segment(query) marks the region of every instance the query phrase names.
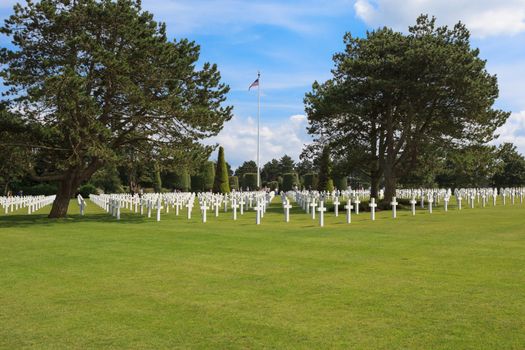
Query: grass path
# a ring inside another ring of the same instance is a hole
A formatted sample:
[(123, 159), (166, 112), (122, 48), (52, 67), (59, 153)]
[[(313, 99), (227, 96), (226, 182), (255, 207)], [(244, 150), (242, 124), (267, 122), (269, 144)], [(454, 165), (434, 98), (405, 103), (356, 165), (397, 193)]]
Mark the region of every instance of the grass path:
[[(52, 221), (45, 218), (47, 207), (30, 216), (24, 210), (0, 218), (0, 348), (86, 349), (117, 348), (151, 349), (156, 348), (275, 348), (430, 349), (525, 349), (525, 205), (512, 205), (444, 212), (439, 207), (431, 214), (421, 211), (413, 218), (408, 211), (400, 211), (396, 220), (390, 219), (390, 212), (380, 212), (372, 223), (367, 212), (353, 217), (353, 223), (346, 226), (343, 211), (337, 219), (331, 213), (326, 215), (324, 229), (297, 208), (292, 209), (291, 222), (286, 225), (279, 203), (272, 204), (259, 227), (255, 225), (255, 213), (251, 211), (233, 223), (230, 212), (216, 218), (209, 211), (207, 224), (201, 224), (199, 212), (194, 209), (192, 221), (186, 220), (185, 211), (178, 217), (171, 211), (158, 222), (124, 211), (120, 223), (88, 201), (87, 215)], [(78, 212), (76, 204), (71, 202), (71, 212)]]

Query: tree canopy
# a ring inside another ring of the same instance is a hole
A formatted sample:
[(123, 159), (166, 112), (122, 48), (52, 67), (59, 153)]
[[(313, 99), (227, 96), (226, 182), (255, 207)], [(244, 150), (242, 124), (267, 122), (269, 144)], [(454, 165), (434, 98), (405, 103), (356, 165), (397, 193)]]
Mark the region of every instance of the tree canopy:
[(49, 217), (60, 217), (66, 215), (69, 199), (79, 186), (105, 164), (127, 157), (135, 158), (140, 156), (158, 161), (184, 160), (187, 153), (196, 148), (203, 148), (195, 141), (215, 135), (221, 130), (223, 123), (231, 118), (231, 107), (223, 105), (228, 88), (222, 81), (216, 65), (204, 63), (200, 69), (196, 68), (200, 47), (187, 39), (168, 41), (165, 24), (155, 22), (151, 14), (142, 10), (140, 0), (79, 0), (75, 1), (43, 0), (14, 6), (14, 12), (0, 29), (1, 33), (11, 38), (13, 49), (5, 48), (0, 49), (0, 76), (9, 88), (7, 93), (9, 110), (17, 113), (25, 129), (15, 146), (27, 151), (33, 150), (33, 164), (38, 159), (40, 168), (33, 175), (35, 179), (59, 181), (59, 191)]
[(384, 27), (370, 32), (362, 39), (347, 33), (344, 38), (345, 50), (334, 56), (333, 78), (323, 83), (315, 82), (305, 99), (310, 134), (316, 136), (318, 143), (329, 142), (334, 153), (347, 159), (369, 177), (372, 185), (372, 196), (376, 197), (381, 179), (385, 185), (385, 200), (389, 201), (394, 194), (398, 179), (403, 170), (417, 167), (421, 154), (434, 145), (452, 147), (471, 143), (476, 144), (485, 143), (493, 139), (495, 129), (505, 122), (510, 114), (493, 108), (494, 102), (498, 95), (497, 77), (489, 74), (485, 68), (486, 62), (479, 57), (479, 50), (470, 48), (469, 33), (463, 24), (459, 23), (452, 28), (436, 26), (434, 17), (420, 16), (406, 35)]

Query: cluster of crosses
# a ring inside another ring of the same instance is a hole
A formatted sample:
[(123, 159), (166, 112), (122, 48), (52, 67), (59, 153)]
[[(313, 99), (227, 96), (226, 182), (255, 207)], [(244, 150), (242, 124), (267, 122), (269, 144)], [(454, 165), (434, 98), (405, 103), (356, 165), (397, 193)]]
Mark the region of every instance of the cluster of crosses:
[(197, 201), (203, 223), (207, 222), (207, 213), (209, 209), (213, 209), (217, 217), (222, 207), (225, 213), (229, 208), (232, 210), (233, 220), (237, 220), (238, 210), (240, 215), (244, 215), (244, 211), (252, 209), (257, 212), (256, 219), (259, 225), (268, 206), (274, 197), (274, 193), (261, 192), (235, 192), (228, 194), (215, 194), (206, 192), (198, 193), (156, 193), (140, 195), (114, 194), (90, 195), (90, 200), (98, 206), (119, 220), (120, 220), (121, 208), (127, 209), (135, 213), (151, 217), (152, 211), (156, 211), (156, 220), (161, 221), (161, 212), (169, 213), (170, 208), (174, 209), (176, 215), (178, 216), (182, 209), (186, 207), (187, 219), (191, 219), (194, 205)]
[(53, 203), (55, 199), (56, 195), (48, 196), (41, 195), (37, 196), (32, 196), (12, 196), (0, 197), (0, 205), (3, 209), (4, 214), (12, 213), (20, 209), (27, 208), (27, 214), (31, 214), (40, 209), (44, 207)]
[[(352, 209), (358, 216), (361, 202), (368, 199), (369, 200), (370, 216), (371, 220), (375, 222), (377, 205), (376, 198), (371, 197), (369, 191), (363, 191), (348, 190), (346, 191), (334, 191), (330, 193), (313, 191), (297, 191), (289, 192), (286, 196), (293, 198), (300, 207), (315, 220), (317, 211), (319, 214), (319, 226), (324, 227), (324, 214), (327, 210), (325, 204), (330, 201), (333, 204), (335, 217), (339, 216), (339, 206), (343, 203), (347, 204), (343, 207), (346, 211), (346, 222), (351, 224), (352, 216)], [(392, 217), (397, 219), (398, 198), (409, 199), (412, 215), (416, 215), (416, 206), (419, 202), (423, 210), (427, 203), (428, 212), (432, 213), (434, 207), (443, 201), (444, 205), (444, 212), (448, 211), (450, 201), (452, 197), (452, 193), (451, 189), (398, 189), (390, 204), (392, 211)], [(468, 201), (469, 207), (474, 208), (476, 202), (485, 208), (490, 198), (492, 198), (492, 205), (496, 205), (498, 194), (498, 190), (494, 188), (468, 188), (466, 189), (455, 189), (454, 194), (456, 201), (458, 210), (462, 210), (462, 201), (465, 197)], [(518, 197), (522, 204), (525, 193), (525, 188), (506, 188), (499, 191), (503, 204), (506, 205), (506, 197), (510, 197), (513, 205)], [(384, 191), (380, 191), (379, 198), (382, 199)]]

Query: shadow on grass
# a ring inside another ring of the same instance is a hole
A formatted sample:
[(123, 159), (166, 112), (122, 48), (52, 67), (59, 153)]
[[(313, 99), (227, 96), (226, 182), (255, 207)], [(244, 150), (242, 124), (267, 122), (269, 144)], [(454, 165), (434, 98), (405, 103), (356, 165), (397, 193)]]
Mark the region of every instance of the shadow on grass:
[(4, 228), (23, 227), (38, 225), (48, 226), (58, 224), (73, 224), (87, 222), (89, 222), (123, 224), (140, 224), (146, 222), (147, 218), (142, 216), (125, 213), (121, 214), (121, 221), (117, 220), (112, 216), (105, 213), (98, 213), (96, 214), (87, 214), (83, 216), (77, 214), (69, 215), (65, 218), (57, 219), (48, 219), (47, 214), (43, 214), (23, 215), (25, 214), (16, 215), (0, 216), (0, 227)]

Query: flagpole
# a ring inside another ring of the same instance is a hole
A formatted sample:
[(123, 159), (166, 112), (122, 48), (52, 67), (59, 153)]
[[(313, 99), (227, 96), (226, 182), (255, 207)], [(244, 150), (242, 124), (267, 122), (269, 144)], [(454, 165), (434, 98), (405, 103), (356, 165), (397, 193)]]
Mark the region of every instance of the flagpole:
[(260, 82), (260, 72), (258, 71), (258, 102), (257, 123), (257, 188), (260, 189)]

